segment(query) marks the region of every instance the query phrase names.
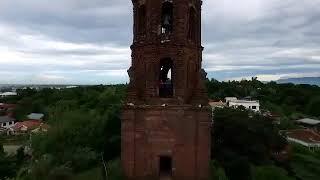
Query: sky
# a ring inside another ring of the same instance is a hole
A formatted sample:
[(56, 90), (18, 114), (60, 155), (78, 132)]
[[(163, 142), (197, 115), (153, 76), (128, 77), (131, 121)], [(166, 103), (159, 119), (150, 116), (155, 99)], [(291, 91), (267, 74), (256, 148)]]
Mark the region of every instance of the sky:
[[(105, 84), (124, 83), (128, 81), (127, 70), (131, 63), (131, 54), (129, 46), (132, 42), (132, 4), (130, 0), (0, 0), (0, 84)], [(244, 78), (258, 77), (259, 80), (266, 81), (297, 77), (320, 77), (320, 0), (203, 0), (203, 17), (202, 21), (203, 45), (205, 49), (203, 53), (203, 67), (208, 72), (208, 77), (220, 80), (240, 80)]]

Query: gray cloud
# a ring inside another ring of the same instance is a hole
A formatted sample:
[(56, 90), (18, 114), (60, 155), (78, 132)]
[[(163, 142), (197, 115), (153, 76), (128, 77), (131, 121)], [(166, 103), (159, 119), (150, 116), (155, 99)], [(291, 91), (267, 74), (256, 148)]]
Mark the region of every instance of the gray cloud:
[[(111, 83), (127, 81), (126, 70), (130, 65), (130, 51), (129, 46), (132, 40), (132, 6), (130, 0), (57, 0), (53, 1), (45, 0), (1, 0), (0, 5), (0, 73), (5, 74), (12, 74), (10, 78), (0, 78), (0, 83), (45, 82), (83, 83)], [(240, 2), (232, 0), (206, 0), (203, 5), (203, 43), (205, 47), (203, 64), (210, 76), (222, 80), (254, 76), (259, 76), (262, 80), (290, 76), (302, 76), (319, 75), (320, 65), (320, 21), (319, 0), (244, 0)]]

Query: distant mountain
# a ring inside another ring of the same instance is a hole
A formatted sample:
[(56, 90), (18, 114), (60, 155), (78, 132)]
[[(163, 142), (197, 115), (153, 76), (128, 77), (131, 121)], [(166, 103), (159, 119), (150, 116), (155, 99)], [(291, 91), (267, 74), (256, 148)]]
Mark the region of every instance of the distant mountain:
[(295, 78), (281, 79), (276, 82), (279, 83), (286, 83), (301, 84), (305, 84), (316, 85), (320, 86), (320, 77), (303, 77), (301, 78)]

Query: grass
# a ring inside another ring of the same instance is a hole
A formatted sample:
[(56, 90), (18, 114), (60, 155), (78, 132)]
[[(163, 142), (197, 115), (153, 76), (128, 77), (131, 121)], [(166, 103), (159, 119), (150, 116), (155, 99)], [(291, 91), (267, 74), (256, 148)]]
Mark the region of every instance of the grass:
[(293, 157), (291, 161), (291, 166), (293, 171), (296, 175), (298, 177), (304, 180), (315, 180), (319, 179), (320, 175), (320, 155), (319, 151), (315, 152), (310, 151), (303, 147), (295, 146), (294, 148), (294, 152)]

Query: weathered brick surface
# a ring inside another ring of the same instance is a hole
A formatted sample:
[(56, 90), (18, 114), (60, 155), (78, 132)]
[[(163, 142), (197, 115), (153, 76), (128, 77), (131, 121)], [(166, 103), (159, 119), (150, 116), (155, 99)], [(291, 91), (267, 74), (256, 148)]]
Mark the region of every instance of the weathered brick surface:
[(207, 108), (194, 107), (190, 105), (182, 105), (163, 107), (155, 105), (153, 106), (145, 106), (125, 107), (123, 112), (122, 133), (122, 160), (126, 176), (131, 178), (157, 176), (159, 173), (159, 157), (165, 155), (172, 157), (173, 167), (173, 177), (184, 177), (184, 179), (195, 179), (206, 178), (208, 175), (208, 164), (210, 153), (210, 114)]
[[(173, 31), (169, 34), (160, 34), (162, 5), (165, 0), (132, 0), (134, 13), (134, 37), (132, 47), (132, 64), (129, 70), (130, 81), (126, 105), (123, 109), (122, 120), (122, 160), (124, 172), (129, 180), (149, 180), (159, 179), (159, 156), (172, 156), (172, 176), (174, 180), (204, 180), (208, 178), (208, 167), (210, 156), (210, 127), (211, 121), (210, 112), (207, 106), (208, 100), (201, 73), (202, 54), (201, 37), (201, 0), (172, 0), (173, 6)], [(173, 62), (172, 72), (173, 92), (173, 98), (159, 98), (159, 89), (160, 60), (164, 58), (171, 58)], [(191, 40), (188, 38), (189, 26), (189, 13), (191, 8), (195, 9), (197, 21), (193, 25), (197, 28), (195, 39)], [(141, 27), (137, 27), (141, 22), (139, 18), (145, 21), (145, 34), (138, 32)], [(146, 17), (139, 17), (137, 12), (144, 5)]]

